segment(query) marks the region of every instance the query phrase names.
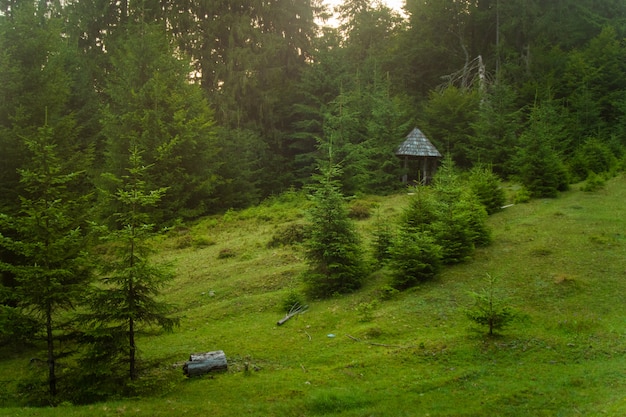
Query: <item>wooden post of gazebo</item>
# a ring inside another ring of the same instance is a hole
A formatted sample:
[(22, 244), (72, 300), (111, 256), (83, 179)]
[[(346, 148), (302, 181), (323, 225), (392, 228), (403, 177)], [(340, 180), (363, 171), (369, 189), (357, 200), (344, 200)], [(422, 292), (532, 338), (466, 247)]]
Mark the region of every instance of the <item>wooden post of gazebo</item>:
[(405, 140), (397, 149), (395, 153), (397, 157), (404, 159), (404, 173), (402, 179), (403, 183), (407, 184), (410, 177), (409, 164), (409, 160), (417, 160), (418, 170), (417, 174), (419, 182), (426, 185), (430, 183), (437, 167), (437, 159), (443, 157), (434, 146), (416, 126), (407, 136)]

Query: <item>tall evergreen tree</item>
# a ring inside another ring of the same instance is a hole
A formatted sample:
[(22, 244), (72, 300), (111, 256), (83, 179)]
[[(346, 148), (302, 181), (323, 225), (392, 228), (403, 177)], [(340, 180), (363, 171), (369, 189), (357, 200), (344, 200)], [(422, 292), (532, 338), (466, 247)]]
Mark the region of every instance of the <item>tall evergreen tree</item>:
[(120, 210), (115, 213), (116, 224), (113, 229), (104, 231), (104, 240), (109, 243), (111, 252), (103, 259), (101, 285), (94, 293), (91, 302), (91, 311), (85, 318), (94, 326), (89, 338), (97, 348), (99, 344), (105, 343), (114, 351), (106, 353), (108, 358), (116, 359), (117, 354), (125, 356), (130, 379), (134, 380), (138, 377), (136, 336), (141, 325), (155, 325), (168, 331), (178, 324), (178, 320), (171, 315), (172, 309), (170, 305), (157, 299), (161, 289), (173, 276), (166, 266), (155, 264), (150, 257), (151, 251), (149, 239), (153, 234), (153, 226), (150, 222), (149, 208), (157, 204), (165, 192), (165, 188), (151, 189), (146, 179), (150, 166), (145, 165), (137, 146), (131, 145), (127, 174), (119, 178), (120, 187), (112, 198), (119, 203)]
[(294, 155), (294, 177), (296, 184), (306, 184), (310, 182), (315, 172), (320, 155), (318, 144), (325, 134), (324, 129), (325, 118), (333, 104), (335, 99), (340, 93), (349, 76), (346, 68), (348, 64), (344, 51), (341, 47), (342, 39), (336, 28), (323, 28), (321, 35), (313, 39), (313, 58), (309, 65), (305, 68), (295, 93), (297, 98), (293, 109), (294, 121), (292, 125), (294, 132), (292, 136), (291, 151)]
[(309, 214), (310, 218), (309, 237), (305, 243), (305, 255), (309, 268), (304, 277), (311, 294), (322, 297), (328, 297), (338, 293), (348, 293), (360, 288), (364, 279), (365, 270), (363, 260), (363, 252), (358, 234), (349, 218), (339, 183), (336, 179), (337, 167), (331, 167), (323, 170), (319, 180), (319, 185), (314, 189), (313, 200), (313, 205)]
[(367, 135), (366, 117), (371, 111), (370, 102), (365, 91), (361, 88), (356, 88), (355, 90), (341, 93), (332, 104), (329, 113), (325, 114), (324, 127), (324, 138), (320, 144), (321, 155), (327, 155), (332, 151), (333, 158), (343, 166), (339, 180), (343, 188), (343, 192), (353, 194), (362, 190), (362, 186), (366, 181), (367, 171), (366, 166), (367, 162), (366, 155), (367, 149), (364, 145)]
[(0, 16), (0, 208), (7, 213), (18, 209), (21, 188), (18, 169), (32, 158), (22, 138), (37, 136), (43, 113), (47, 114), (47, 125), (54, 133), (59, 132), (66, 134), (71, 130), (72, 136), (62, 136), (56, 139), (60, 158), (70, 158), (74, 155), (81, 155), (74, 161), (84, 165), (77, 170), (83, 170), (90, 161), (83, 153), (87, 147), (81, 140), (75, 118), (68, 117), (75, 109), (71, 108), (72, 85), (70, 63), (75, 55), (63, 37), (63, 22), (60, 16), (60, 5), (54, 2), (32, 2), (25, 1), (6, 4), (7, 8)]
[(327, 106), (328, 110), (324, 119), (324, 136), (320, 148), (324, 152), (332, 145), (334, 157), (344, 166), (341, 181), (345, 193), (352, 194), (360, 192), (367, 193), (384, 193), (397, 189), (400, 185), (401, 167), (394, 153), (403, 135), (408, 129), (410, 119), (408, 101), (403, 95), (391, 96), (389, 79), (380, 79), (369, 85), (356, 84), (352, 90), (343, 92)]
[(12, 262), (2, 261), (0, 267), (15, 277), (14, 299), (19, 307), (38, 322), (46, 343), (48, 378), (48, 391), (51, 396), (57, 395), (57, 359), (59, 355), (59, 339), (67, 335), (67, 317), (64, 312), (73, 310), (84, 295), (91, 277), (88, 259), (85, 250), (85, 218), (87, 199), (76, 192), (83, 174), (69, 170), (55, 143), (52, 128), (46, 125), (38, 130), (38, 135), (23, 139), (31, 157), (28, 166), (19, 171), (24, 191), (20, 199), (20, 211), (15, 217), (1, 216), (0, 246), (12, 253)]
[(563, 126), (557, 115), (557, 106), (553, 103), (545, 103), (534, 108), (531, 113), (528, 127), (520, 137), (520, 147), (516, 156), (516, 163), (520, 180), (527, 188), (534, 197), (556, 197), (559, 191), (565, 191), (568, 187), (567, 173), (562, 159), (557, 150), (557, 146), (563, 142)]
[[(260, 157), (264, 167), (256, 176), (258, 180), (255, 185), (263, 196), (281, 190), (290, 184), (294, 157), (292, 145), (296, 139), (290, 130), (295, 119), (293, 109), (297, 83), (311, 56), (311, 42), (316, 30), (314, 15), (320, 7), (312, 0), (233, 1), (211, 0), (194, 0), (178, 4), (180, 13), (173, 13), (168, 23), (182, 50), (190, 56), (195, 67), (197, 79), (207, 95), (211, 104), (216, 110), (216, 120), (222, 127), (249, 133), (261, 139), (264, 146), (254, 148), (262, 153)], [(226, 135), (230, 138), (251, 138), (249, 134), (234, 133)], [(240, 149), (247, 143), (236, 143), (234, 149)], [(227, 156), (229, 160), (237, 158), (236, 154)]]
[[(473, 198), (473, 194), (464, 193), (464, 187), (459, 174), (451, 159), (447, 158), (438, 170), (434, 178), (434, 189), (438, 207), (437, 218), (432, 224), (430, 229), (436, 241), (442, 248), (442, 261), (449, 264), (462, 262), (466, 260), (474, 250), (475, 246), (472, 227), (470, 213), (473, 206), (468, 204), (467, 200)], [(483, 209), (484, 217), (488, 217)]]
[(589, 40), (586, 46), (582, 50), (571, 52), (568, 56), (568, 63), (563, 78), (562, 93), (571, 114), (571, 122), (568, 130), (573, 137), (575, 146), (582, 144), (588, 137), (598, 137), (606, 141), (615, 132), (616, 122), (622, 114), (619, 104), (626, 88), (626, 63), (623, 58), (626, 49), (619, 39), (614, 27), (605, 27), (600, 34)]
[(512, 87), (500, 82), (492, 86), (480, 102), (475, 121), (470, 123), (472, 133), (469, 137), (468, 146), (465, 150), (472, 165), (489, 165), (494, 172), (505, 177), (513, 173), (512, 160), (515, 150), (518, 132), (521, 128), (521, 111), (516, 108), (515, 93)]
[[(112, 71), (108, 79), (106, 91), (107, 104), (103, 110), (102, 127), (106, 142), (106, 163), (105, 170), (118, 176), (124, 175), (129, 165), (129, 144), (133, 143), (142, 153), (142, 157), (151, 168), (145, 179), (153, 189), (168, 187), (168, 193), (153, 210), (158, 213), (157, 221), (171, 221), (177, 218), (195, 217), (207, 212), (207, 203), (215, 188), (217, 164), (215, 158), (218, 152), (213, 121), (213, 113), (198, 87), (187, 82), (187, 63), (176, 57), (161, 27), (140, 23), (129, 23), (129, 35), (107, 45), (112, 56)], [(108, 184), (110, 192), (115, 189), (116, 184)]]
[(450, 86), (441, 91), (431, 91), (428, 102), (424, 106), (420, 120), (423, 125), (423, 130), (437, 148), (451, 157), (453, 162), (462, 169), (470, 168), (472, 162), (469, 157), (471, 153), (470, 138), (472, 134), (472, 126), (477, 120), (479, 109), (480, 97), (477, 90), (458, 88), (454, 86)]
[[(442, 83), (442, 77), (447, 76), (463, 69), (482, 52), (472, 49), (472, 35), (475, 28), (471, 25), (475, 3), (449, 0), (407, 0), (405, 6), (409, 22), (407, 30), (401, 35), (401, 47), (399, 52), (404, 58), (400, 69), (403, 73), (403, 79), (407, 88), (418, 101)], [(466, 88), (467, 84), (459, 87)]]

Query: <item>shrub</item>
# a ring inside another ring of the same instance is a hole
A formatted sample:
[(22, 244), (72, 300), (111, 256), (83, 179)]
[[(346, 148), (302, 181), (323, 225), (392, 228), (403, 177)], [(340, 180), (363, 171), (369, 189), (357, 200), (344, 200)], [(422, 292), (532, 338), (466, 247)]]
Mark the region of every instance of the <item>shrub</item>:
[(575, 180), (582, 180), (592, 173), (599, 174), (610, 172), (617, 167), (617, 160), (609, 146), (594, 138), (590, 138), (580, 147), (577, 150), (569, 165), (571, 173)]
[(442, 250), (429, 233), (415, 233), (404, 231), (403, 230), (395, 240), (391, 250), (390, 267), (392, 271), (392, 281), (391, 285), (398, 290), (409, 288), (423, 281), (433, 278), (439, 272), (441, 265), (441, 256)]
[(295, 290), (291, 290), (285, 297), (282, 301), (280, 306), (282, 312), (287, 313), (291, 311), (295, 306), (299, 305), (301, 306), (305, 305), (305, 299), (303, 295), (299, 292)]
[(588, 192), (592, 192), (597, 191), (603, 188), (606, 182), (602, 176), (590, 171), (585, 183), (581, 188), (582, 191)]
[(307, 235), (306, 228), (304, 224), (298, 223), (292, 223), (294, 224), (289, 224), (277, 230), (267, 244), (267, 248), (272, 248), (281, 246), (290, 245), (301, 243), (306, 239)]
[(356, 311), (358, 315), (361, 322), (369, 322), (373, 320), (374, 316), (374, 312), (378, 306), (378, 300), (374, 300), (370, 302), (360, 302), (356, 308)]
[(353, 219), (360, 220), (368, 219), (370, 216), (370, 207), (366, 203), (360, 202), (356, 202), (349, 206), (348, 212), (348, 216)]
[(392, 298), (397, 294), (400, 292), (397, 289), (390, 285), (382, 285), (376, 292), (380, 300), (388, 300)]
[(184, 249), (192, 246), (193, 242), (193, 238), (188, 234), (183, 234), (178, 237), (175, 241), (175, 248), (178, 249)]
[(206, 236), (200, 236), (193, 238), (193, 239), (192, 243), (195, 248), (199, 248), (211, 246), (216, 244), (216, 242), (212, 239)]
[(492, 214), (500, 210), (505, 203), (505, 195), (504, 191), (501, 187), (499, 178), (488, 168), (478, 166), (473, 168), (470, 172), (469, 183), (469, 187), (476, 195), (481, 204), (485, 207), (487, 214)]
[(517, 191), (514, 197), (514, 203), (519, 204), (526, 203), (530, 201), (531, 199), (531, 194), (528, 190), (527, 188), (523, 187), (521, 189)]

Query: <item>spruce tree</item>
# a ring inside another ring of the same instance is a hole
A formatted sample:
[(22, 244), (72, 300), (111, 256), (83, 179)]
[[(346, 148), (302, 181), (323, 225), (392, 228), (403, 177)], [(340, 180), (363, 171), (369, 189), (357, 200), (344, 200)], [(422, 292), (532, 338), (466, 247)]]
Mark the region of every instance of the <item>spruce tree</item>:
[(469, 145), (467, 151), (472, 164), (487, 164), (495, 172), (501, 176), (505, 177), (512, 173), (511, 159), (514, 154), (517, 143), (516, 133), (520, 128), (521, 111), (516, 106), (516, 92), (509, 85), (499, 82), (489, 88), (485, 95), (481, 95), (478, 114), (475, 122), (471, 123), (473, 133), (469, 136)]
[(91, 300), (91, 312), (85, 317), (93, 328), (88, 338), (94, 345), (94, 351), (102, 353), (103, 344), (114, 350), (102, 356), (115, 361), (121, 354), (127, 364), (130, 379), (134, 380), (138, 377), (136, 336), (141, 325), (154, 325), (169, 332), (179, 321), (172, 316), (172, 306), (159, 300), (160, 291), (173, 276), (167, 266), (156, 264), (150, 257), (152, 250), (149, 240), (154, 234), (148, 209), (158, 203), (166, 189), (149, 189), (145, 179), (146, 173), (151, 167), (143, 164), (142, 157), (136, 146), (131, 146), (128, 174), (118, 179), (120, 186), (116, 193), (112, 196), (120, 208), (115, 214), (116, 224), (114, 229), (104, 230), (103, 240), (108, 244), (109, 251), (102, 260), (101, 271), (101, 285), (94, 293)]
[[(111, 41), (107, 47), (111, 52), (112, 69), (105, 90), (106, 103), (102, 111), (102, 132), (106, 142), (104, 171), (119, 177), (124, 175), (129, 165), (129, 143), (133, 142), (142, 155), (147, 167), (144, 181), (153, 189), (168, 187), (168, 192), (151, 210), (156, 215), (155, 220), (169, 222), (179, 219), (201, 216), (208, 210), (207, 203), (212, 195), (216, 182), (217, 161), (215, 157), (219, 152), (216, 139), (212, 111), (198, 86), (188, 83), (189, 65), (184, 59), (177, 58), (163, 28), (155, 25), (129, 23), (127, 28), (128, 34)], [(102, 185), (110, 192), (115, 192), (116, 186), (115, 182), (106, 182)], [(105, 205), (102, 209), (109, 214), (117, 207)]]
[(486, 282), (487, 286), (479, 292), (474, 292), (470, 293), (474, 301), (473, 306), (466, 310), (466, 315), (470, 320), (479, 325), (487, 327), (488, 335), (492, 336), (498, 331), (503, 329), (521, 316), (507, 304), (507, 299), (503, 297), (498, 288), (496, 288), (497, 278), (487, 274)]
[(304, 278), (312, 295), (323, 297), (331, 296), (337, 293), (348, 293), (361, 287), (364, 278), (365, 270), (359, 236), (348, 214), (338, 180), (333, 179), (338, 175), (337, 168), (332, 167), (325, 169), (319, 179), (319, 184), (315, 187), (312, 199), (313, 204), (310, 213), (309, 237), (305, 243), (305, 256), (310, 269), (305, 273)]
[(401, 220), (402, 227), (414, 232), (418, 232), (431, 231), (433, 223), (437, 220), (439, 213), (439, 204), (432, 188), (426, 187), (416, 187), (413, 197), (409, 201), (408, 206), (403, 210)]
[(480, 202), (485, 208), (488, 214), (492, 214), (500, 210), (505, 202), (505, 194), (500, 185), (500, 181), (497, 175), (488, 167), (477, 165), (470, 170), (468, 184), (471, 191), (474, 192)]
[(442, 261), (442, 248), (429, 231), (419, 232), (403, 229), (399, 233), (390, 249), (390, 258), (389, 265), (392, 272), (392, 286), (400, 290), (409, 288), (421, 282), (434, 278), (440, 270)]
[(474, 243), (472, 239), (472, 233), (469, 214), (464, 203), (464, 198), (473, 197), (473, 194), (463, 193), (464, 186), (452, 160), (448, 157), (439, 169), (435, 176), (433, 186), (438, 207), (436, 219), (433, 223), (431, 229), (436, 241), (442, 248), (442, 262), (447, 263), (457, 263), (466, 260), (474, 250)]
[(0, 246), (12, 254), (9, 261), (0, 261), (0, 268), (14, 277), (15, 285), (12, 299), (20, 310), (37, 324), (37, 332), (32, 339), (42, 333), (46, 343), (47, 383), (50, 396), (57, 395), (57, 359), (59, 355), (59, 339), (68, 336), (67, 311), (73, 310), (84, 295), (91, 278), (88, 256), (85, 251), (86, 238), (84, 217), (87, 199), (75, 192), (82, 177), (81, 172), (69, 172), (62, 156), (58, 154), (53, 129), (46, 125), (39, 129), (37, 136), (24, 138), (24, 143), (31, 156), (30, 164), (19, 171), (24, 192), (20, 199), (20, 211), (15, 217), (1, 216), (0, 221)]
[(560, 155), (556, 149), (564, 139), (563, 124), (557, 112), (557, 107), (552, 101), (533, 108), (531, 113), (529, 124), (527, 128), (520, 139), (521, 146), (518, 151), (516, 162), (519, 178), (522, 183), (530, 192), (533, 197), (542, 198), (552, 198), (557, 196), (558, 192), (567, 190), (568, 186), (567, 172)]

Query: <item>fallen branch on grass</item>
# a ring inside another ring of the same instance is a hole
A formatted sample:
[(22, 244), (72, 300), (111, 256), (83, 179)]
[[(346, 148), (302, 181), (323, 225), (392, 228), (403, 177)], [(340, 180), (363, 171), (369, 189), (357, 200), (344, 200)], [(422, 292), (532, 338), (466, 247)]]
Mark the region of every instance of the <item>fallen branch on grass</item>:
[(291, 318), (296, 315), (304, 313), (308, 308), (308, 305), (304, 305), (304, 306), (298, 303), (295, 303), (291, 308), (284, 318), (280, 319), (277, 323), (278, 327), (279, 326), (283, 324)]

